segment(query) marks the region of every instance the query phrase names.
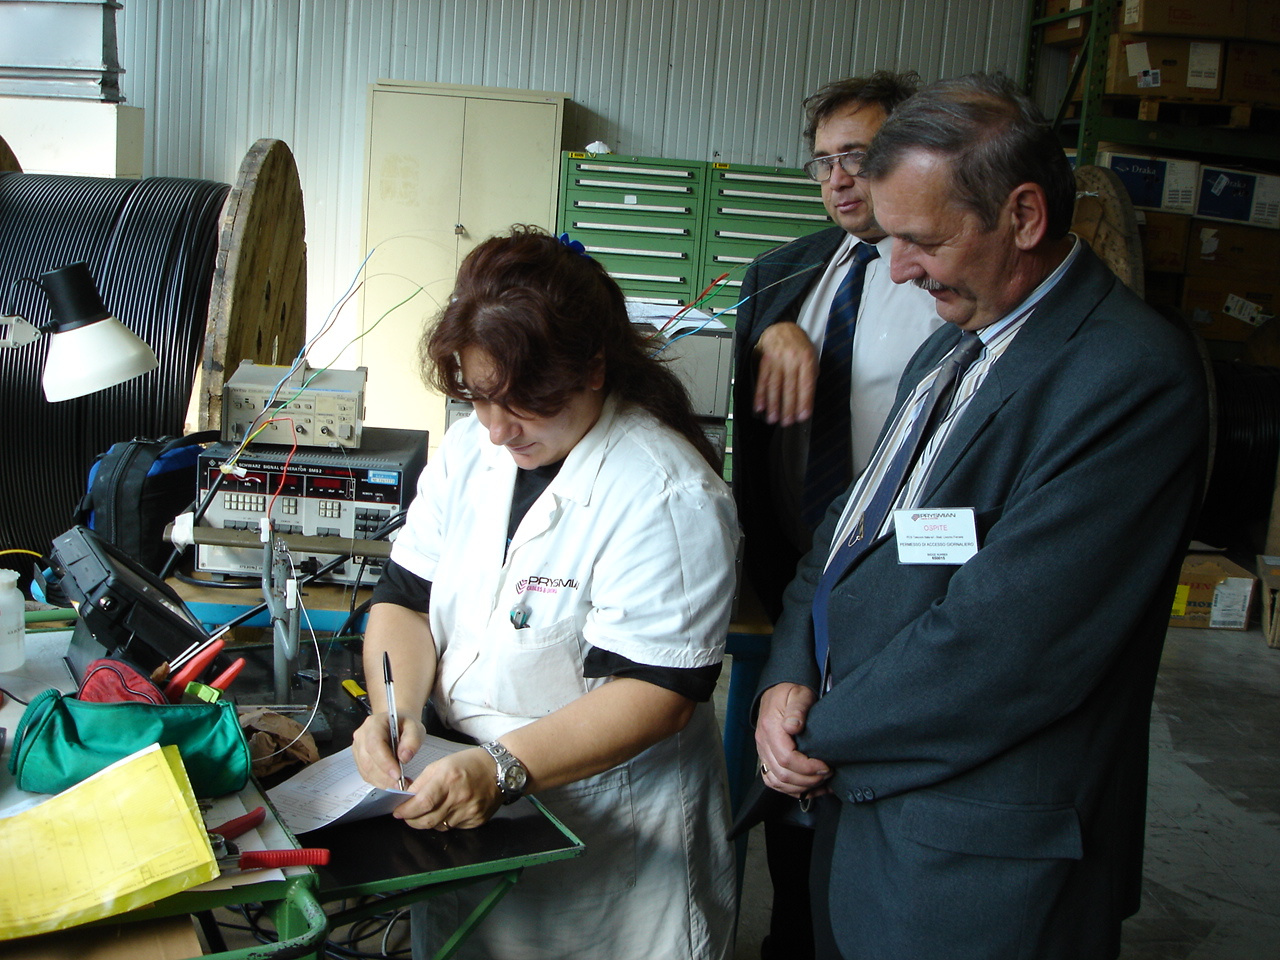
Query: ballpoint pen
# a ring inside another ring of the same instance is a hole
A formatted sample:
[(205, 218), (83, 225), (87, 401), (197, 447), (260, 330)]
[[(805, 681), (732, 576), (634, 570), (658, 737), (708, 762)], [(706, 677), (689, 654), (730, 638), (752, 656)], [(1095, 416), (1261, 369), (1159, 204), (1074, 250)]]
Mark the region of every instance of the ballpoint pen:
[(385, 693), (388, 708), (391, 749), (396, 760), (397, 766), (400, 771), (398, 785), (401, 791), (406, 790), (406, 783), (401, 762), (398, 755), (399, 736), (398, 727), (398, 719), (389, 653), (384, 650), (383, 659), (383, 666)]

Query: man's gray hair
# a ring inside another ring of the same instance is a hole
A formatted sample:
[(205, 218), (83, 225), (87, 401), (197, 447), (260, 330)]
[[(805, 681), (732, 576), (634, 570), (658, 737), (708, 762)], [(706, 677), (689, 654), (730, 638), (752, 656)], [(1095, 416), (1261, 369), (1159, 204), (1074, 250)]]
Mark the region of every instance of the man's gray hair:
[(1037, 183), (1044, 189), (1048, 204), (1048, 239), (1065, 237), (1071, 226), (1076, 190), (1074, 176), (1063, 149), (1040, 110), (1002, 74), (975, 73), (963, 77), (940, 81), (925, 88), (895, 111), (875, 137), (861, 166), (861, 174), (873, 182), (891, 174), (910, 152), (922, 150), (948, 158), (955, 198), (978, 214), (985, 230), (992, 230), (1011, 191), (1021, 183)]

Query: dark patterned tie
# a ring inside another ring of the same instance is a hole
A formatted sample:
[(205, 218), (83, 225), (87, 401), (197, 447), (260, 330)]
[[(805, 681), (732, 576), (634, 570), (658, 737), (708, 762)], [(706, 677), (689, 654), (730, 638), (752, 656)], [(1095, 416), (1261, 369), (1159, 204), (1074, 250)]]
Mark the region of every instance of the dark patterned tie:
[[(833, 586), (875, 539), (931, 435), (949, 408), (960, 379), (982, 350), (983, 342), (976, 333), (966, 332), (943, 361), (925, 399), (851, 534), (846, 537), (828, 564), (819, 582), (812, 605), (816, 662), (822, 672), (824, 693), (827, 679), (827, 654), (829, 649), (828, 602)], [(872, 464), (882, 453), (878, 449)]]
[(832, 301), (821, 351), (801, 504), (801, 519), (810, 531), (816, 528), (832, 500), (845, 490), (852, 479), (852, 453), (850, 409), (852, 342), (868, 262), (880, 255), (875, 245), (863, 242), (855, 247), (853, 260)]

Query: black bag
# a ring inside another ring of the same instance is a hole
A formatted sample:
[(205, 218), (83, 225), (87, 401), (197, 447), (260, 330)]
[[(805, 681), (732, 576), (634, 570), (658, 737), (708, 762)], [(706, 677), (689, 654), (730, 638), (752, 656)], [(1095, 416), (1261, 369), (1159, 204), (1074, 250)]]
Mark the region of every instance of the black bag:
[(88, 488), (76, 511), (73, 522), (88, 527), (153, 573), (158, 573), (173, 549), (164, 539), (164, 528), (197, 497), (197, 462), (201, 444), (219, 440), (218, 431), (206, 431), (180, 437), (166, 437), (154, 440), (142, 438), (116, 443), (96, 460), (89, 473)]

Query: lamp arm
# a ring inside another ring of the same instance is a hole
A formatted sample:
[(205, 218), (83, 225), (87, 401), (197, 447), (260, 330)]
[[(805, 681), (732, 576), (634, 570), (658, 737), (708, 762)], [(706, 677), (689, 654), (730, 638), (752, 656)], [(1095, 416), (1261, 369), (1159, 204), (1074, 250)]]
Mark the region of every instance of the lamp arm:
[(36, 327), (17, 314), (0, 316), (0, 348), (13, 348), (25, 346), (35, 341), (45, 332), (43, 328)]
[(44, 288), (36, 279), (29, 277), (19, 277), (10, 283), (4, 312), (0, 316), (0, 348), (13, 348), (25, 346), (35, 341), (43, 334), (51, 332), (54, 325), (50, 323), (38, 328), (16, 312), (14, 291), (18, 285), (25, 282), (34, 285), (43, 292)]

